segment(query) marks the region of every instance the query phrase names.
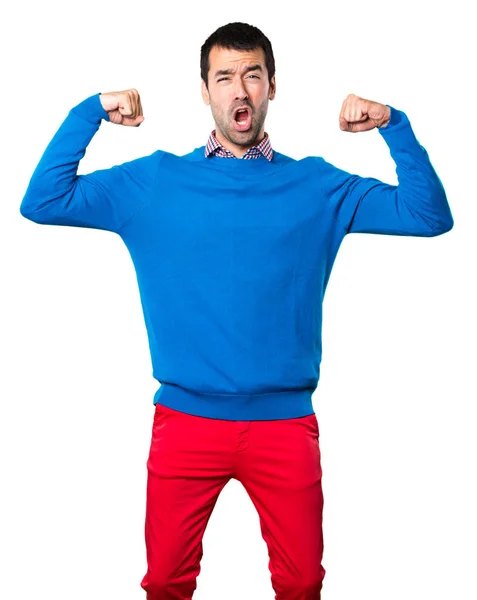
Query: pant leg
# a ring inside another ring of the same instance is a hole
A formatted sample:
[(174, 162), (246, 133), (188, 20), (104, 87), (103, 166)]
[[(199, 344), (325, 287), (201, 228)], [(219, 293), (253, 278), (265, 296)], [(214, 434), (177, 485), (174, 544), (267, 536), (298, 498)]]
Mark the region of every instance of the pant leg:
[(146, 592), (146, 600), (190, 600), (196, 587), (203, 552), (202, 539), (207, 524), (220, 493), (231, 477), (232, 447), (226, 421), (194, 416), (157, 404), (155, 408), (151, 445), (147, 465), (148, 470), (145, 533), (147, 560), (147, 572), (140, 585)]
[(251, 422), (237, 465), (238, 478), (244, 486), (259, 514), (262, 535), (267, 545), (270, 559), (269, 567), (276, 600), (320, 600), (322, 584), (326, 571), (321, 564), (323, 552), (322, 514), (323, 510), (322, 475), (318, 424), (315, 414), (304, 417), (282, 420)]

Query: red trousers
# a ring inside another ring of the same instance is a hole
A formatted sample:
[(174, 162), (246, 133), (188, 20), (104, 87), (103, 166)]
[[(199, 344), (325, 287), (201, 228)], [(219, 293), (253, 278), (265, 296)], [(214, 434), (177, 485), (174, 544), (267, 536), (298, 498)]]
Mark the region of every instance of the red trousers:
[(321, 563), (323, 551), (322, 519), (323, 503), (318, 422), (315, 414), (292, 419), (259, 421), (233, 421), (194, 416), (156, 403), (153, 423), (151, 445), (147, 465), (148, 472), (145, 535), (147, 558), (147, 572), (141, 583), (148, 600), (190, 600), (196, 588), (203, 553), (202, 540), (207, 524), (220, 493), (231, 477), (241, 482), (258, 512), (262, 535), (268, 547), (269, 567), (276, 600), (319, 600), (325, 571)]

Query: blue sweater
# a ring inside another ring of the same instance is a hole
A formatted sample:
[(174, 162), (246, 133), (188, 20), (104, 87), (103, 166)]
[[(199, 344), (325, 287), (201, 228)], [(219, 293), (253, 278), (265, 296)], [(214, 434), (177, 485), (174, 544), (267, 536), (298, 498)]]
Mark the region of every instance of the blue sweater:
[(321, 337), (323, 297), (340, 244), (347, 232), (432, 237), (451, 230), (453, 220), (444, 189), (425, 150), (418, 142), (405, 113), (391, 107), (391, 121), (378, 131), (388, 146), (397, 168), (398, 186), (343, 171), (316, 155), (297, 160), (275, 151), (272, 162), (264, 157), (246, 161), (226, 159), (212, 155), (205, 158), (204, 145), (181, 157), (161, 149), (134, 160), (85, 175), (77, 175), (78, 164), (103, 120), (110, 120), (100, 103), (99, 92), (72, 108), (47, 147), (32, 176), (19, 211), (34, 223), (103, 229), (120, 235), (129, 252), (136, 272), (155, 379), (161, 383), (152, 401), (189, 414), (231, 420), (285, 419), (313, 414), (312, 395), (318, 384), (322, 351)]

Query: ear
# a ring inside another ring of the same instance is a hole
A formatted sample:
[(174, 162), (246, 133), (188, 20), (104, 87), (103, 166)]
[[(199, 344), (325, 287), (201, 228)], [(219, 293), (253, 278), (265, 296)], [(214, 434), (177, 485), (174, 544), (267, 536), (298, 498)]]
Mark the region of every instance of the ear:
[(275, 75), (274, 75), (271, 80), (269, 90), (269, 99), (272, 100), (274, 99), (276, 91), (276, 84)]
[(210, 99), (208, 90), (203, 79), (201, 79), (201, 91), (203, 100), (205, 104), (210, 104)]

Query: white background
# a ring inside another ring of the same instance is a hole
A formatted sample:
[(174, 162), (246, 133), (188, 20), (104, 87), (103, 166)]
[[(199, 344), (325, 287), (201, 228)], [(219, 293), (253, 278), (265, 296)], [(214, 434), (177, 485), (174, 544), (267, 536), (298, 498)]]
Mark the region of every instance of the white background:
[[(41, 154), (71, 108), (92, 94), (135, 87), (140, 91), (146, 121), (138, 128), (123, 128), (104, 121), (81, 162), (78, 174), (104, 168), (162, 149), (182, 155), (205, 143), (214, 122), (200, 95), (199, 47), (216, 28), (234, 20), (257, 25), (271, 39), (276, 61), (277, 96), (270, 104), (266, 124), (274, 149), (293, 157), (322, 156), (340, 168), (396, 184), (395, 165), (379, 132), (342, 133), (337, 122), (343, 100), (350, 92), (404, 110), (444, 185), (455, 221), (453, 231), (434, 238), (354, 234), (346, 236), (336, 260), (324, 303), (322, 376), (313, 400), (320, 427), (324, 496), (324, 600), (450, 600), (475, 600), (476, 526), (476, 308), (475, 63), (475, 31), (465, 2), (300, 2), (208, 3), (86, 2), (71, 4), (47, 0), (10, 5), (2, 23), (1, 237), (1, 318), (0, 437), (1, 467), (0, 548), (1, 556), (0, 597), (10, 600), (33, 598), (53, 600), (144, 600), (140, 582), (146, 570), (144, 527), (147, 461), (156, 388), (133, 266), (120, 237), (100, 230), (38, 225), (20, 216), (19, 206)], [(204, 536), (204, 555), (194, 600), (273, 600), (266, 547), (260, 533), (258, 516), (242, 485), (232, 479), (221, 494)]]

